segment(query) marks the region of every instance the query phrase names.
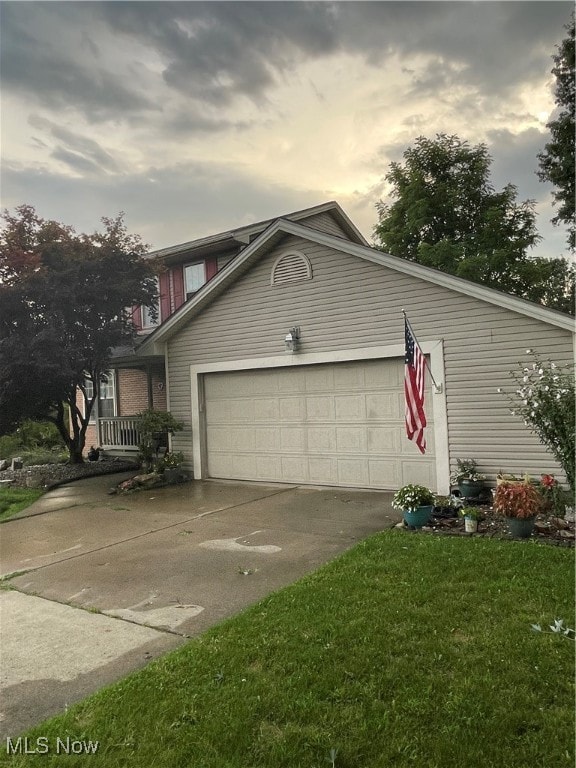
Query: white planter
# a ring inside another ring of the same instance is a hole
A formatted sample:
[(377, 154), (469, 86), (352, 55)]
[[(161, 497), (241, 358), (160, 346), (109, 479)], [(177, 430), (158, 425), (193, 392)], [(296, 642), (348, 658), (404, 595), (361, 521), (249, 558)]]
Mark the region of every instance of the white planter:
[(465, 528), (465, 532), (472, 533), (477, 532), (478, 526), (478, 520), (467, 517), (464, 517)]

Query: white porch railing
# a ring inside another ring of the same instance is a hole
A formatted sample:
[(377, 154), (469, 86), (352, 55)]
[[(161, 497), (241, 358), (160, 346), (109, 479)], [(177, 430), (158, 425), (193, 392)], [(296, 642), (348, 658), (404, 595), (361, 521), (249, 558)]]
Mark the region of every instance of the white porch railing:
[(138, 428), (138, 419), (134, 417), (115, 417), (111, 418), (98, 418), (99, 445), (104, 449), (120, 449), (129, 451), (132, 450), (136, 451), (140, 442), (140, 436)]

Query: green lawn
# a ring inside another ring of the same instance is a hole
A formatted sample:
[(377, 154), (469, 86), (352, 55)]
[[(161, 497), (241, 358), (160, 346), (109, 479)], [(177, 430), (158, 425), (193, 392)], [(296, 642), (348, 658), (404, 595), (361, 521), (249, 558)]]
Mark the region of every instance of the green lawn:
[(35, 501), (45, 492), (38, 489), (16, 488), (0, 488), (0, 523), (12, 517)]
[[(443, 537), (389, 531), (367, 540), (327, 566), (210, 631), (183, 648), (75, 706), (66, 713), (28, 732), (29, 746), (40, 736), (48, 738), (49, 754), (9, 757), (9, 765), (169, 768), (383, 767), (452, 768), (528, 768), (574, 765), (574, 641), (561, 636), (531, 632), (531, 623), (549, 624), (558, 617), (574, 628), (574, 551), (531, 543)], [(56, 755), (56, 738), (100, 742), (95, 755)]]

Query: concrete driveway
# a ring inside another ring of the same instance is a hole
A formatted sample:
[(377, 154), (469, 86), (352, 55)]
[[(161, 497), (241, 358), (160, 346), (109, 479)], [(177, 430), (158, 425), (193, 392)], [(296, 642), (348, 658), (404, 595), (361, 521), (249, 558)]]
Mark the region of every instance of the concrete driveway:
[(370, 534), (391, 526), (401, 518), (390, 508), (391, 493), (323, 488), (203, 481), (124, 496), (108, 495), (108, 489), (129, 474), (86, 479), (49, 492), (20, 516), (0, 526), (0, 571), (7, 589), (0, 591), (1, 628), (0, 632), (1, 670), (0, 737), (10, 736), (63, 710), (66, 706), (138, 668), (209, 627), (320, 566)]

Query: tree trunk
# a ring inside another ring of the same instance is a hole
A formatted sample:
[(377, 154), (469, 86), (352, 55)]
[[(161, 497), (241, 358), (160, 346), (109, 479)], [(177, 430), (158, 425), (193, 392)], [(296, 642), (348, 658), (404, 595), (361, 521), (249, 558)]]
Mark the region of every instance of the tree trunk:
[(80, 464), (84, 463), (84, 458), (82, 452), (83, 448), (75, 444), (72, 440), (68, 446), (69, 454), (69, 460), (70, 464)]

